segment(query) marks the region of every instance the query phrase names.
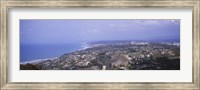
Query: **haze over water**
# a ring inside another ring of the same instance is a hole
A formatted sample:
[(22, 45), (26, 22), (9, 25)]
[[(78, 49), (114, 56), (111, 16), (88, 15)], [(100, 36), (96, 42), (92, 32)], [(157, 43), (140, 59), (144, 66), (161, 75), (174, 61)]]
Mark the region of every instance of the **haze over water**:
[(160, 41), (165, 40), (180, 40), (180, 20), (124, 20), (118, 20), (120, 19), (112, 20), (57, 20), (30, 20), (26, 19), (28, 20), (20, 20), (20, 62), (24, 62), (24, 61), (44, 58), (48, 58), (61, 56), (63, 54), (77, 50), (83, 48), (82, 46), (83, 42), (103, 41), (122, 40), (143, 40), (147, 41), (160, 40)]

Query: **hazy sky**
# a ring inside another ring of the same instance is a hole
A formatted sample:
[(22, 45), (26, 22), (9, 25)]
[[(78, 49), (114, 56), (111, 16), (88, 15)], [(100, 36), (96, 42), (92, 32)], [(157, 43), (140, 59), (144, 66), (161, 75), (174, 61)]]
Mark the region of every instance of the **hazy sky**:
[(167, 39), (180, 39), (180, 20), (20, 20), (20, 42), (23, 43), (60, 43), (77, 42), (92, 41), (111, 40), (146, 40)]

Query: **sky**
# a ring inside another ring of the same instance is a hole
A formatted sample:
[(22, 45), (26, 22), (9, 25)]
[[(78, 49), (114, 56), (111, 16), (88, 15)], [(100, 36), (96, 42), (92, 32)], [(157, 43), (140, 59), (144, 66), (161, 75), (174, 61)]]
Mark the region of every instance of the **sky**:
[(26, 19), (22, 20), (20, 20), (20, 43), (23, 44), (36, 43), (34, 44), (51, 43), (63, 43), (84, 42), (98, 41), (115, 40), (168, 40), (173, 39), (180, 40), (180, 20), (151, 20), (145, 19), (141, 20), (129, 19), (125, 20), (121, 19), (112, 19), (108, 20), (108, 19), (104, 20), (100, 19), (95, 20), (89, 19), (73, 19), (59, 20), (43, 19), (39, 20), (35, 19), (32, 20)]

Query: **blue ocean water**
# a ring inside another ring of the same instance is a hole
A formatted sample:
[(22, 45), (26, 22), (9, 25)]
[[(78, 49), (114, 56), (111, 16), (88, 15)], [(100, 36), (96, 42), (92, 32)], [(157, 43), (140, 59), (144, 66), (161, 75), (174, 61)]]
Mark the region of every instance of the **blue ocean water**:
[(66, 44), (20, 44), (20, 62), (33, 61), (31, 60), (42, 59), (51, 58), (58, 57), (66, 53), (72, 52), (80, 49), (84, 48), (82, 43), (68, 43)]

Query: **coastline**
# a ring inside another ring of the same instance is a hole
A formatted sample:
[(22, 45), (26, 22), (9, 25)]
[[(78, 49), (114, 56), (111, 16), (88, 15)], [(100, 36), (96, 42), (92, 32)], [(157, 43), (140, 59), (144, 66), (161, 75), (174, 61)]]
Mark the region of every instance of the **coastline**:
[(31, 63), (29, 64), (36, 63), (49, 60), (54, 60), (59, 58), (57, 57), (52, 57), (54, 58), (49, 58), (41, 59), (29, 60), (31, 61), (20, 62), (20, 64), (26, 64)]
[[(58, 57), (53, 57), (51, 58), (37, 59), (29, 60), (31, 61), (20, 62), (20, 64), (24, 64), (31, 63), (29, 64), (36, 63), (48, 60), (54, 60), (60, 58)], [(67, 52), (70, 53), (72, 53), (77, 51), (84, 50), (88, 48), (90, 48), (88, 44), (89, 43), (83, 42), (81, 46), (82, 48), (75, 50), (71, 52)]]
[[(105, 45), (103, 44), (94, 44), (92, 45), (86, 42), (83, 42), (81, 46), (82, 48), (75, 50), (71, 52), (67, 52), (67, 53), (71, 53), (83, 50), (87, 50), (86, 49), (100, 46)], [(29, 60), (31, 61), (20, 62), (20, 64), (24, 64), (31, 63), (29, 64), (37, 63), (48, 60), (55, 60), (59, 58), (60, 57), (54, 57), (50, 58), (38, 59)], [(129, 43), (134, 44), (147, 44), (147, 42), (141, 42), (143, 43), (139, 42), (134, 42), (132, 41)], [(180, 46), (180, 44), (174, 43), (166, 43), (165, 41), (165, 44), (172, 45)]]

